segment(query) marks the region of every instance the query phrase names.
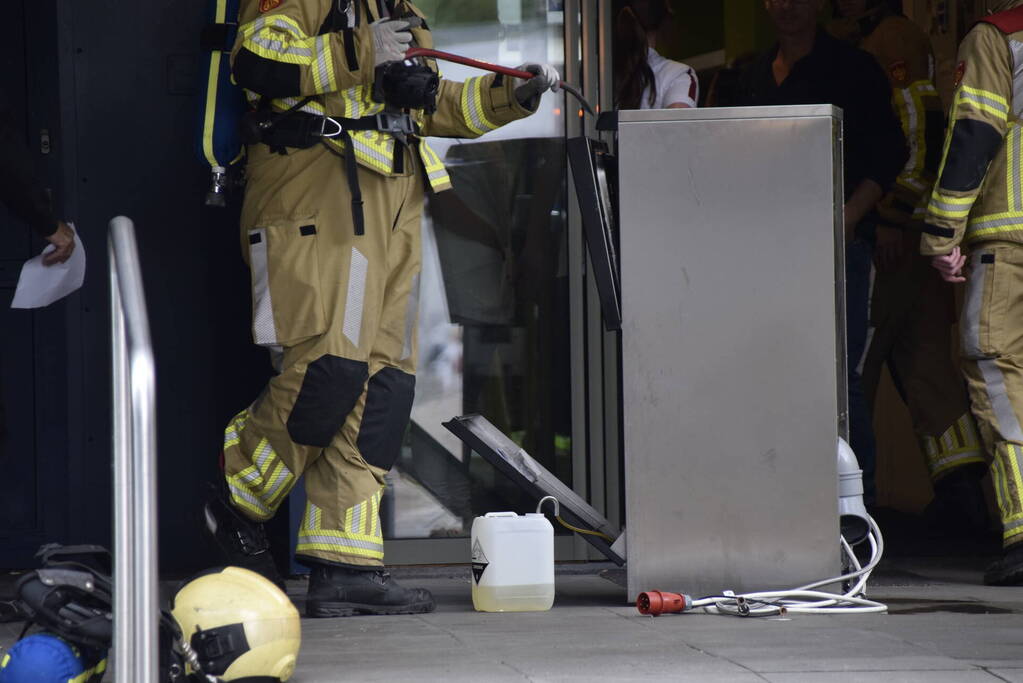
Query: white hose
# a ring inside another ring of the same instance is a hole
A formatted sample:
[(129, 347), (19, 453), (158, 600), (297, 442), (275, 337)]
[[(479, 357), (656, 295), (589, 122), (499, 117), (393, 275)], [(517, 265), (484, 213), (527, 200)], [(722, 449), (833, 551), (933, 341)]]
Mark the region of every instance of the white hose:
[[(693, 601), (693, 609), (703, 609), (706, 613), (742, 616), (776, 616), (788, 613), (815, 614), (885, 613), (887, 605), (865, 598), (865, 588), (871, 573), (881, 559), (884, 547), (882, 533), (874, 520), (869, 515), (866, 519), (870, 528), (867, 539), (871, 547), (871, 558), (862, 568), (851, 548), (844, 538), (840, 537), (841, 547), (854, 569), (848, 573), (788, 590), (754, 592), (735, 595), (729, 591), (719, 596), (711, 596)], [(857, 582), (843, 595), (814, 590), (823, 586), (855, 580)]]

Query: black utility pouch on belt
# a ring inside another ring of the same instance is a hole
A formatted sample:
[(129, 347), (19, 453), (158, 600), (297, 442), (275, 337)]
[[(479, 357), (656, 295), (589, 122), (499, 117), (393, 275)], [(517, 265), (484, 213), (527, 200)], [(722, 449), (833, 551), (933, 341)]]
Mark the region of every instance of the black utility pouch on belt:
[(376, 69), (372, 98), (377, 102), (386, 104), (390, 108), (399, 110), (408, 109), (422, 109), (428, 116), (436, 111), (436, 101), (440, 84), (440, 80), (437, 74), (427, 66), (396, 61), (380, 64)]

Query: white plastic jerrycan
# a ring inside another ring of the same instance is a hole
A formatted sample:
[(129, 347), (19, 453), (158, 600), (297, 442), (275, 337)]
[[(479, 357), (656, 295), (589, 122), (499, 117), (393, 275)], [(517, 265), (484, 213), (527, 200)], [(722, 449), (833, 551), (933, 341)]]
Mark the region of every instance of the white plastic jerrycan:
[(498, 512), (475, 518), (471, 529), (472, 565), (472, 597), (476, 611), (497, 612), (542, 611), (551, 609), (554, 598), (554, 561), (553, 528), (543, 514), (531, 513), (521, 516), (513, 512)]

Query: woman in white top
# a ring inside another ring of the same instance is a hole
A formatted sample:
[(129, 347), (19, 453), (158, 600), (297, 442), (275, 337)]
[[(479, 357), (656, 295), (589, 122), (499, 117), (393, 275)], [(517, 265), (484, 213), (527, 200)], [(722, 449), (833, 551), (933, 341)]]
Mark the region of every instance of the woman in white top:
[(666, 59), (655, 51), (657, 34), (674, 16), (667, 0), (627, 0), (616, 19), (614, 56), (615, 76), (615, 107), (621, 109), (696, 108), (699, 97), (698, 79), (693, 69), (685, 64)]

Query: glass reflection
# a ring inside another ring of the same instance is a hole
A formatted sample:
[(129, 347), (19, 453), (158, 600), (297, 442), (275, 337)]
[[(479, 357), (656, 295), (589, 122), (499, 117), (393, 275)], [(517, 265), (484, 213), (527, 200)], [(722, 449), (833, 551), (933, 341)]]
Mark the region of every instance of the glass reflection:
[[(430, 144), (446, 162), (455, 189), (431, 197), (423, 223), (423, 265), (419, 325), (419, 366), (415, 404), (401, 459), (391, 474), (382, 514), (387, 539), (467, 536), (474, 516), (495, 510), (531, 511), (535, 503), (524, 499), (517, 487), (468, 450), (440, 424), (460, 414), (481, 413), (569, 486), (572, 482), (568, 293), (565, 222), (564, 98), (546, 93), (536, 114), (474, 140), (430, 139)], [(545, 61), (563, 70), (564, 55), (562, 3), (551, 0), (422, 0), (416, 4), (426, 13), (438, 49), (508, 66)], [(444, 77), (460, 81), (481, 72), (464, 66), (440, 62)]]

